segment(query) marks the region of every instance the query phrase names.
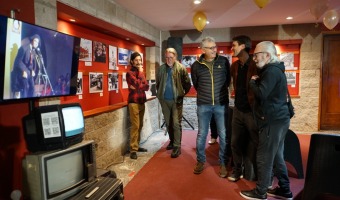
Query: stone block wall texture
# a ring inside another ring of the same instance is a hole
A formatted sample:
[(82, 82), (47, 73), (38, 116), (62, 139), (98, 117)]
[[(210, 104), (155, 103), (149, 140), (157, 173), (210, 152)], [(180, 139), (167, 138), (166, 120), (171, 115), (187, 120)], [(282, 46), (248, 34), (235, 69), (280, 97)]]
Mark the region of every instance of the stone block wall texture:
[[(98, 168), (102, 168), (105, 169), (113, 164), (123, 162), (124, 156), (129, 148), (129, 135), (131, 124), (130, 124), (128, 108), (124, 107), (114, 111), (104, 113), (86, 118), (85, 121), (85, 140), (94, 140), (96, 144), (96, 148), (97, 164)], [(152, 133), (159, 129), (158, 108), (158, 99), (153, 100), (149, 101), (145, 104), (146, 108), (144, 119), (144, 123), (141, 135), (141, 143), (145, 141)]]

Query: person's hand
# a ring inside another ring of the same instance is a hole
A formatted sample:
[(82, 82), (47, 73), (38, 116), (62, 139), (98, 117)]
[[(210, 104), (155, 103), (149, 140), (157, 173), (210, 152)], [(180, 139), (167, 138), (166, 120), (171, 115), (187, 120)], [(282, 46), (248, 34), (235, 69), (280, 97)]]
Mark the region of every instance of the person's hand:
[(139, 72), (143, 72), (143, 66), (142, 65), (138, 65), (137, 67)]
[(24, 78), (28, 78), (26, 77), (28, 76), (26, 71), (23, 71), (22, 77)]
[(31, 75), (32, 73), (32, 77), (35, 77), (35, 73), (33, 69)]
[(258, 75), (254, 75), (250, 78), (253, 80), (256, 80), (260, 77)]
[(130, 85), (130, 89), (135, 90), (136, 88), (134, 86)]

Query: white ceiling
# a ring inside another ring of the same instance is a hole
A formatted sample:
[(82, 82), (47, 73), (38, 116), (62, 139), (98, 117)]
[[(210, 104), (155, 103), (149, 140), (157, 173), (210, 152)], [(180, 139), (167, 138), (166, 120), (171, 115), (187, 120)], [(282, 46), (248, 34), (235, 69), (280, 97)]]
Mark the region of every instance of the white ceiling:
[[(270, 0), (266, 7), (261, 9), (255, 4), (253, 0), (205, 0), (199, 5), (194, 5), (192, 0), (113, 0), (114, 1), (129, 11), (155, 27), (163, 31), (195, 29), (193, 22), (193, 16), (198, 11), (203, 11), (210, 22), (205, 28), (215, 28), (238, 27), (268, 25), (290, 24), (315, 23), (316, 21), (315, 17), (311, 14), (310, 10), (312, 2), (328, 1), (328, 9), (336, 9), (339, 15), (340, 5), (340, 0)], [(285, 20), (289, 16), (295, 17), (293, 20)], [(322, 23), (322, 15), (318, 21)]]

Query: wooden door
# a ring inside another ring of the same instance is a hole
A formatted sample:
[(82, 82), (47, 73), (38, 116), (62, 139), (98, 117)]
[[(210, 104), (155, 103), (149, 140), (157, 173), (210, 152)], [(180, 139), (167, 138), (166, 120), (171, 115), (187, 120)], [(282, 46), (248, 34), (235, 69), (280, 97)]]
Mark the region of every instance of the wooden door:
[(324, 35), (323, 42), (324, 46), (323, 47), (322, 70), (322, 79), (321, 88), (322, 86), (321, 95), (321, 105), (320, 109), (321, 113), (320, 118), (320, 130), (340, 130), (340, 34), (334, 34), (332, 35)]

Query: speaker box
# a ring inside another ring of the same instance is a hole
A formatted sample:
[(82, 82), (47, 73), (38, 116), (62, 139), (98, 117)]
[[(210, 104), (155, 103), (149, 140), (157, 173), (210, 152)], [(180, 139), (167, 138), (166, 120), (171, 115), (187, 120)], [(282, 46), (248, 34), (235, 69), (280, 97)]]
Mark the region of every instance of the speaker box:
[(177, 52), (178, 56), (177, 58), (180, 62), (182, 59), (182, 53), (183, 39), (180, 37), (169, 37), (167, 41), (167, 48), (174, 48)]
[(340, 184), (339, 180), (340, 174), (339, 165), (340, 167), (340, 135), (336, 134), (327, 134), (324, 133), (320, 134), (312, 134), (310, 144), (308, 156), (306, 175), (302, 200), (331, 200), (340, 199)]

